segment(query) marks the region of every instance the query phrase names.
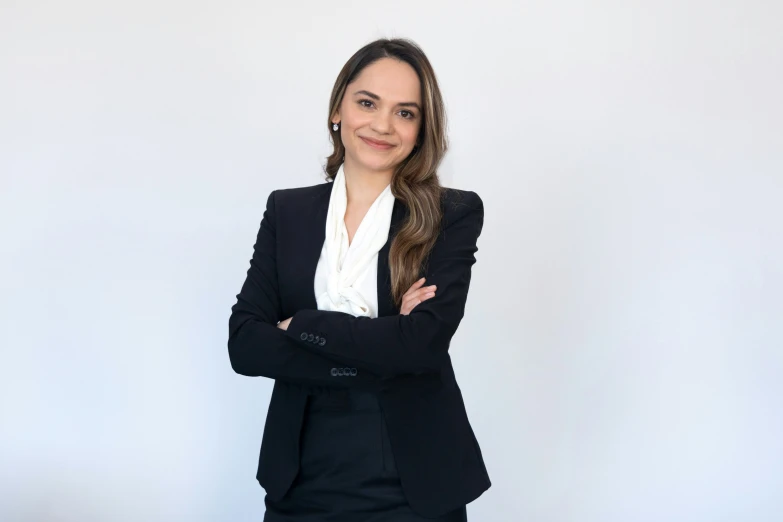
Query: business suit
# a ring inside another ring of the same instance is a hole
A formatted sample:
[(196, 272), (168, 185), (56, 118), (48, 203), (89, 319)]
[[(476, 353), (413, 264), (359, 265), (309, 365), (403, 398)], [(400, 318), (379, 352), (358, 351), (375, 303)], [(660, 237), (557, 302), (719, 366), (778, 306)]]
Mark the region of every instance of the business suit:
[[(406, 217), (407, 209), (399, 200), (395, 201), (388, 240), (378, 255), (378, 318), (371, 318), (317, 309), (312, 280), (325, 237), (325, 224), (332, 183), (323, 183), (313, 186), (273, 191), (268, 198), (247, 276), (229, 318), (228, 350), (233, 370), (243, 375), (275, 378), (262, 441), (257, 478), (271, 499), (282, 499), (299, 471), (299, 440), (309, 385), (363, 390), (377, 393), (388, 429), (392, 449), (406, 497), (412, 509), (425, 516), (436, 517), (478, 498), (491, 485), (480, 449), (470, 425), (448, 352), (449, 343), (463, 316), (477, 243), (483, 224), (483, 203), (475, 192), (446, 189), (442, 204), (444, 214), (441, 232), (421, 275), (427, 278), (425, 285), (437, 285), (436, 296), (417, 305), (409, 315), (401, 315), (391, 299), (388, 254), (392, 239)], [(275, 326), (280, 320), (293, 317), (286, 331)]]

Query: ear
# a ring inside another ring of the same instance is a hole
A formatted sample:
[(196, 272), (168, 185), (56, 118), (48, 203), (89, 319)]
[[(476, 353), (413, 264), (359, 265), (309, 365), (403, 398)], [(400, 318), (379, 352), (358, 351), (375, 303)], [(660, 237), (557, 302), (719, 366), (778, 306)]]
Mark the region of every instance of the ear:
[(331, 122), (334, 123), (340, 123), (340, 117), (339, 110), (336, 110), (334, 114), (331, 119)]

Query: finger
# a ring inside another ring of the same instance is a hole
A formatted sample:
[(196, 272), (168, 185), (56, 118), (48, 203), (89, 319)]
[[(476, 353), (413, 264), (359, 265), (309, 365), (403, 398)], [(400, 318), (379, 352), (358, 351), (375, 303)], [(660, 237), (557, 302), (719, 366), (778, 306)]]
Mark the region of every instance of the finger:
[(431, 297), (435, 292), (435, 287), (433, 286), (431, 287), (427, 287), (420, 289), (416, 292), (415, 296), (419, 298), (426, 296), (427, 296)]
[(409, 292), (414, 291), (422, 285), (423, 285), (426, 279), (427, 278), (422, 277), (422, 278), (412, 284), (406, 293)]
[(422, 295), (429, 292), (434, 292), (437, 288), (436, 284), (429, 286), (417, 289), (412, 289), (407, 292), (403, 297), (410, 296)]
[(414, 308), (419, 297), (417, 294), (413, 293), (403, 298), (403, 302), (402, 307), (409, 311)]
[(421, 289), (403, 298), (403, 303), (406, 305), (411, 307), (411, 309), (424, 300), (425, 300), (434, 296), (436, 292), (428, 289)]
[(411, 295), (404, 296), (402, 301), (403, 305), (410, 308), (413, 299), (416, 299), (417, 296), (413, 294), (409, 294)]
[(403, 295), (400, 314), (408, 315), (416, 306), (422, 302), (435, 296), (436, 285), (431, 285), (431, 286), (415, 290), (413, 289)]
[(417, 307), (418, 305), (432, 297), (433, 296), (424, 297), (426, 296), (422, 296), (420, 297), (414, 298), (410, 300), (408, 305), (409, 309), (409, 311), (411, 311)]

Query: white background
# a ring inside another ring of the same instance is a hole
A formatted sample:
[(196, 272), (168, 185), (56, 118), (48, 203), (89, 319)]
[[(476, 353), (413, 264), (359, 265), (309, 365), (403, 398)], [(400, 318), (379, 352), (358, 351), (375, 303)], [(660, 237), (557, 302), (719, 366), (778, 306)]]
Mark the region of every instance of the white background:
[(266, 199), (271, 190), (322, 183), (321, 165), (329, 151), (326, 108), (335, 77), (349, 56), (375, 37), (410, 37), (422, 46), (436, 69), (448, 106), (452, 148), (442, 168), (442, 184), (480, 193), (486, 214), (465, 317), (450, 352), (494, 486), (467, 508), (473, 522), (768, 522), (783, 520), (783, 143), (783, 4), (776, 1), (501, 2), (401, 1), (390, 3), (136, 0), (132, 2), (0, 0), (0, 521), (260, 522), (264, 495), (254, 477), (272, 381), (233, 374), (226, 349), (228, 316), (245, 276)]

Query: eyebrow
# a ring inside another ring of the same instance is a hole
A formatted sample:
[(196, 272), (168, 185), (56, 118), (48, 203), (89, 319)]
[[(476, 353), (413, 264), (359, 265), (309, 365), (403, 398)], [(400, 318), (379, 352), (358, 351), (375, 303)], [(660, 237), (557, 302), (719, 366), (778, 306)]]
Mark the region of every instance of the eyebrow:
[[(355, 95), (362, 94), (379, 101), (381, 99), (378, 95), (368, 91), (364, 90), (360, 90), (353, 93)], [(402, 102), (397, 104), (398, 106), (409, 107), (414, 107), (421, 111), (422, 110), (419, 104), (415, 102)]]

